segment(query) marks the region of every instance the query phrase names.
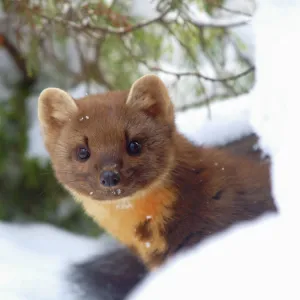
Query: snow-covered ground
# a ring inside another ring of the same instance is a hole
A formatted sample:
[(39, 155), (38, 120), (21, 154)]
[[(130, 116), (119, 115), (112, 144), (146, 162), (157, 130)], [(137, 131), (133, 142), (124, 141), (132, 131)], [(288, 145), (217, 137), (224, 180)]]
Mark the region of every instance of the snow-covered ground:
[[(298, 69), (300, 65), (300, 45), (294, 32), (300, 25), (300, 2), (296, 0), (259, 0), (255, 19), (257, 82), (254, 90), (250, 95), (212, 105), (212, 120), (208, 120), (206, 107), (178, 114), (177, 123), (180, 130), (196, 142), (205, 145), (221, 144), (247, 134), (254, 130), (260, 137), (261, 147), (272, 156), (272, 173), (273, 193), (281, 213), (275, 217), (267, 216), (250, 225), (238, 226), (230, 232), (211, 239), (204, 244), (172, 260), (166, 267), (149, 277), (129, 298), (130, 300), (195, 299), (300, 299), (297, 272), (300, 268), (298, 235), (299, 221), (298, 215), (299, 199), (296, 187), (298, 183), (300, 164), (298, 159), (300, 118), (297, 110), (298, 80)], [(106, 241), (73, 235), (46, 225), (10, 225), (0, 222), (0, 299), (11, 300), (46, 300), (75, 299), (78, 291), (65, 280), (65, 273), (70, 265), (100, 251), (106, 251)]]
[(115, 247), (115, 242), (105, 235), (97, 239), (90, 238), (72, 234), (45, 224), (19, 225), (13, 224), (0, 223), (0, 300), (74, 300), (75, 295), (80, 294), (76, 287), (66, 280), (71, 264), (82, 261), (96, 254), (100, 254), (106, 252)]

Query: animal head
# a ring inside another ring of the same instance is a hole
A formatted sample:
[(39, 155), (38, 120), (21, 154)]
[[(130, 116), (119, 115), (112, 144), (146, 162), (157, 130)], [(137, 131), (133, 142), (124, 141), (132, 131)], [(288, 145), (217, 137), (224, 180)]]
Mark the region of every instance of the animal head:
[(73, 99), (67, 92), (57, 88), (47, 88), (41, 92), (38, 103), (38, 115), (43, 134), (45, 144), (50, 156), (57, 179), (64, 187), (75, 194), (89, 197), (96, 200), (112, 200), (130, 196), (153, 185), (167, 174), (171, 166), (174, 149), (174, 135), (175, 131), (174, 110), (166, 87), (158, 77), (153, 75), (146, 75), (137, 80), (128, 91), (116, 91), (95, 95), (90, 95), (77, 100)]

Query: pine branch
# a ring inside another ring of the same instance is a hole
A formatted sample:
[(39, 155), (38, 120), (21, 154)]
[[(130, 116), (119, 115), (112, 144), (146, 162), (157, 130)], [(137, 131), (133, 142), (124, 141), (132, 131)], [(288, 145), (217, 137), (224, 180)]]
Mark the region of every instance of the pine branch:
[(130, 48), (123, 42), (123, 45), (126, 50), (130, 55), (132, 57), (137, 61), (147, 67), (150, 71), (161, 72), (165, 74), (174, 76), (178, 78), (179, 80), (182, 76), (183, 77), (191, 76), (203, 79), (208, 81), (215, 82), (224, 82), (236, 80), (254, 71), (255, 71), (255, 67), (251, 66), (246, 70), (242, 72), (235, 75), (222, 78), (215, 78), (207, 76), (199, 72), (175, 72), (167, 70), (157, 66), (152, 66), (146, 61), (139, 56), (134, 54)]
[(89, 22), (79, 23), (72, 21), (66, 19), (61, 16), (48, 16), (42, 13), (29, 9), (31, 13), (43, 19), (48, 21), (50, 23), (55, 23), (66, 26), (74, 30), (79, 31), (92, 31), (95, 33), (109, 34), (116, 35), (122, 35), (130, 33), (136, 30), (141, 29), (155, 23), (162, 21), (164, 17), (168, 14), (170, 10), (167, 10), (161, 14), (157, 17), (146, 21), (135, 24), (135, 25), (117, 28), (110, 26), (98, 26), (90, 24)]
[(248, 25), (251, 20), (252, 19), (234, 21), (222, 20), (216, 20), (209, 22), (202, 22), (190, 19), (185, 19), (185, 21), (191, 24), (200, 29), (209, 27), (210, 28), (226, 29), (231, 28), (243, 26)]
[(159, 67), (149, 67), (150, 70), (155, 71), (161, 72), (165, 74), (176, 76), (179, 80), (181, 77), (192, 76), (197, 77), (208, 81), (215, 82), (223, 82), (235, 80), (239, 79), (239, 78), (247, 75), (255, 70), (255, 68), (256, 67), (252, 66), (251, 67), (244, 71), (238, 74), (231, 76), (223, 78), (214, 78), (204, 75), (199, 72), (174, 72), (163, 69)]

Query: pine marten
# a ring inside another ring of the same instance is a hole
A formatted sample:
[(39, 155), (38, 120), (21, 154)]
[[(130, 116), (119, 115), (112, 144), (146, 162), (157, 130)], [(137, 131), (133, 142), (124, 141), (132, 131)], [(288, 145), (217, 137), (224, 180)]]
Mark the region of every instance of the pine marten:
[(103, 228), (125, 245), (143, 261), (148, 270), (152, 270), (160, 265), (169, 257), (178, 251), (194, 244), (209, 236), (227, 228), (234, 223), (255, 218), (268, 211), (277, 211), (270, 193), (269, 171), (268, 166), (232, 156), (221, 150), (200, 147), (193, 144), (176, 130), (174, 109), (165, 84), (156, 75), (146, 75), (135, 81), (129, 91), (113, 91), (97, 95), (91, 95), (75, 100), (65, 91), (55, 88), (46, 88), (39, 96), (38, 113), (45, 144), (50, 156), (57, 179), (83, 206), (87, 213)]

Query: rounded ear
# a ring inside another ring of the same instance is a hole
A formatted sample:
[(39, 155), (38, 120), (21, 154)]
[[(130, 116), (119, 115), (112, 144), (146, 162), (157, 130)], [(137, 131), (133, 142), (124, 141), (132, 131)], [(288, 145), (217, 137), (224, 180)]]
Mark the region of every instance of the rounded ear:
[(58, 135), (60, 130), (65, 123), (77, 112), (78, 108), (73, 98), (66, 92), (60, 89), (56, 88), (47, 88), (42, 91), (39, 97), (38, 102), (38, 117), (43, 130), (46, 146), (50, 146), (48, 144), (54, 142), (54, 140)]
[(78, 109), (78, 108), (73, 98), (66, 92), (58, 88), (47, 88), (42, 91), (39, 97), (38, 104), (38, 116), (40, 121), (42, 125), (47, 127), (50, 126), (55, 126), (60, 125), (67, 121)]
[(174, 108), (169, 96), (168, 91), (165, 85), (159, 77), (155, 75), (149, 74), (151, 75), (146, 75), (135, 81), (130, 90), (126, 103), (129, 106), (144, 111), (148, 115), (155, 118), (160, 118), (165, 120), (171, 123), (174, 123)]

